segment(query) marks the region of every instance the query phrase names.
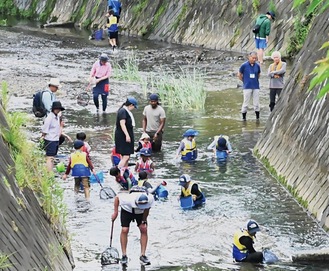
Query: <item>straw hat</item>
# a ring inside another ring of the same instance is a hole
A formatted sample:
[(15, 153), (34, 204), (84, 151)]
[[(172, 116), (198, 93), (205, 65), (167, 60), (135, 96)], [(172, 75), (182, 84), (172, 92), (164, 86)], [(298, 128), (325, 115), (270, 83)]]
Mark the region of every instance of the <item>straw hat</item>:
[(58, 88), (60, 88), (61, 87), (60, 82), (58, 78), (51, 78), (48, 83), (49, 86), (54, 86)]

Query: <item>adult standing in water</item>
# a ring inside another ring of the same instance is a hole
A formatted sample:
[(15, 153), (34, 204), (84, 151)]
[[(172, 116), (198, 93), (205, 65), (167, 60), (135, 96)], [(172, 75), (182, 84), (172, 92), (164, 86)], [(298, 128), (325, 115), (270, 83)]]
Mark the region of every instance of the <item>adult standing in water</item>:
[(286, 63), (281, 60), (281, 55), (279, 51), (276, 51), (272, 53), (271, 58), (273, 59), (273, 63), (269, 66), (268, 71), (268, 75), (270, 78), (269, 89), (270, 87), (270, 102), (269, 107), (272, 112), (276, 103), (276, 96), (278, 96), (279, 97), (284, 85), (284, 77), (286, 70)]
[(116, 124), (115, 136), (115, 140), (116, 152), (122, 155), (122, 157), (118, 165), (118, 168), (127, 167), (130, 155), (134, 153), (134, 134), (133, 129), (135, 126), (135, 120), (133, 115), (131, 111), (135, 108), (138, 109), (138, 104), (137, 100), (133, 97), (128, 97), (126, 101), (120, 108), (117, 113)]
[(109, 78), (111, 74), (111, 70), (112, 70), (110, 63), (108, 63), (109, 59), (108, 55), (104, 53), (102, 53), (98, 60), (93, 64), (90, 74), (90, 82), (94, 82), (96, 84), (93, 89), (93, 100), (96, 107), (97, 113), (99, 110), (99, 95), (101, 95), (102, 101), (102, 105), (103, 113), (107, 112), (106, 111), (107, 105), (107, 97), (109, 93), (109, 89), (110, 87), (109, 82)]
[(47, 116), (51, 111), (53, 102), (56, 101), (56, 96), (55, 94), (61, 86), (58, 78), (51, 78), (48, 83), (48, 89), (46, 89), (42, 95), (42, 103), (43, 103), (45, 108), (47, 111)]
[(261, 71), (260, 64), (256, 63), (257, 57), (257, 52), (251, 52), (248, 56), (248, 60), (240, 66), (238, 75), (239, 79), (243, 82), (243, 103), (241, 111), (242, 115), (243, 121), (246, 121), (246, 118), (248, 107), (251, 97), (253, 98), (253, 102), (254, 110), (256, 115), (256, 119), (259, 120), (260, 115), (259, 92), (260, 87), (259, 80), (260, 75)]
[(142, 122), (143, 132), (148, 134), (150, 136), (152, 144), (152, 151), (161, 151), (163, 133), (166, 119), (166, 115), (164, 110), (159, 104), (159, 96), (156, 94), (151, 94), (149, 98), (150, 104), (145, 107), (143, 113), (143, 120)]

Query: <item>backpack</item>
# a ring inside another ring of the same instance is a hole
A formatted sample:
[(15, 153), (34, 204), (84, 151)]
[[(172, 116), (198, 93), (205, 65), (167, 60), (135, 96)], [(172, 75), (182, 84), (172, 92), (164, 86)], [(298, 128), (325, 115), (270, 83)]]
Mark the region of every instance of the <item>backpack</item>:
[(33, 95), (33, 105), (32, 110), (35, 116), (39, 118), (46, 116), (47, 112), (46, 108), (45, 108), (43, 103), (42, 100), (42, 96), (45, 91), (39, 91)]
[(258, 34), (260, 31), (261, 26), (263, 23), (267, 18), (266, 18), (260, 23), (262, 24), (255, 24), (255, 25), (252, 30), (253, 33)]

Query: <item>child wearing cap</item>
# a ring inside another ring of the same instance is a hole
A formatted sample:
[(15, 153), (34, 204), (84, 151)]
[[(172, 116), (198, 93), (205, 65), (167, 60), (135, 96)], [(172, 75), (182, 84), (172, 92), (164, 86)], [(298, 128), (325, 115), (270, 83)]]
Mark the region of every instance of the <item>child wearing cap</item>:
[(84, 145), (82, 148), (82, 151), (87, 153), (87, 155), (90, 159), (90, 153), (91, 149), (90, 145), (86, 141), (86, 134), (84, 132), (80, 132), (76, 134), (76, 139), (79, 140), (83, 141)]
[(90, 184), (89, 180), (90, 176), (90, 169), (94, 175), (96, 173), (92, 163), (86, 153), (82, 151), (83, 145), (84, 147), (84, 142), (80, 140), (76, 140), (74, 143), (75, 152), (70, 155), (69, 163), (66, 170), (65, 174), (63, 176), (63, 180), (66, 180), (68, 175), (72, 168), (72, 175), (75, 179), (75, 183), (74, 190), (76, 194), (79, 192), (80, 183), (82, 183), (84, 188), (85, 197), (88, 202), (90, 198), (90, 190), (89, 192)]
[(115, 177), (116, 182), (118, 182), (121, 186), (123, 190), (130, 190), (131, 187), (138, 184), (138, 183), (134, 176), (130, 171), (128, 167), (119, 168), (118, 166), (115, 166), (110, 169), (110, 175)]
[(152, 150), (152, 145), (150, 141), (150, 137), (147, 133), (143, 133), (138, 143), (138, 146), (136, 150), (135, 151), (135, 152), (139, 152), (142, 148), (144, 148)]
[(190, 176), (188, 174), (184, 174), (180, 176), (179, 180), (179, 184), (181, 187), (181, 193), (180, 198), (193, 196), (192, 197), (194, 203), (194, 206), (198, 206), (202, 205), (205, 201), (206, 200), (204, 195), (196, 182), (192, 181)]
[(142, 148), (140, 151), (140, 158), (136, 164), (135, 169), (136, 172), (139, 172), (144, 171), (148, 173), (152, 173), (155, 169), (155, 167), (153, 161), (149, 158), (151, 157), (151, 153), (150, 149), (146, 148)]
[(183, 161), (192, 161), (196, 159), (197, 157), (197, 150), (196, 143), (194, 138), (199, 134), (196, 130), (192, 129), (188, 129), (183, 135), (184, 139), (181, 142), (177, 150), (176, 156), (176, 160), (180, 154)]

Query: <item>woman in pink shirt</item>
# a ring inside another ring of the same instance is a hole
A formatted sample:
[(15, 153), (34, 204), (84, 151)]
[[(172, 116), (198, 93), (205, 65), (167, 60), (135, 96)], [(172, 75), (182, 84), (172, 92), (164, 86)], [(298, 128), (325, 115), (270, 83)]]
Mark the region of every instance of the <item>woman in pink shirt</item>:
[(98, 61), (95, 62), (92, 67), (90, 74), (90, 82), (95, 81), (96, 85), (93, 89), (93, 97), (94, 103), (98, 113), (99, 107), (99, 95), (101, 95), (102, 101), (102, 106), (103, 112), (105, 112), (107, 107), (107, 97), (109, 93), (110, 87), (109, 83), (109, 79), (111, 72), (111, 66), (108, 62), (109, 58), (106, 53), (102, 53)]

